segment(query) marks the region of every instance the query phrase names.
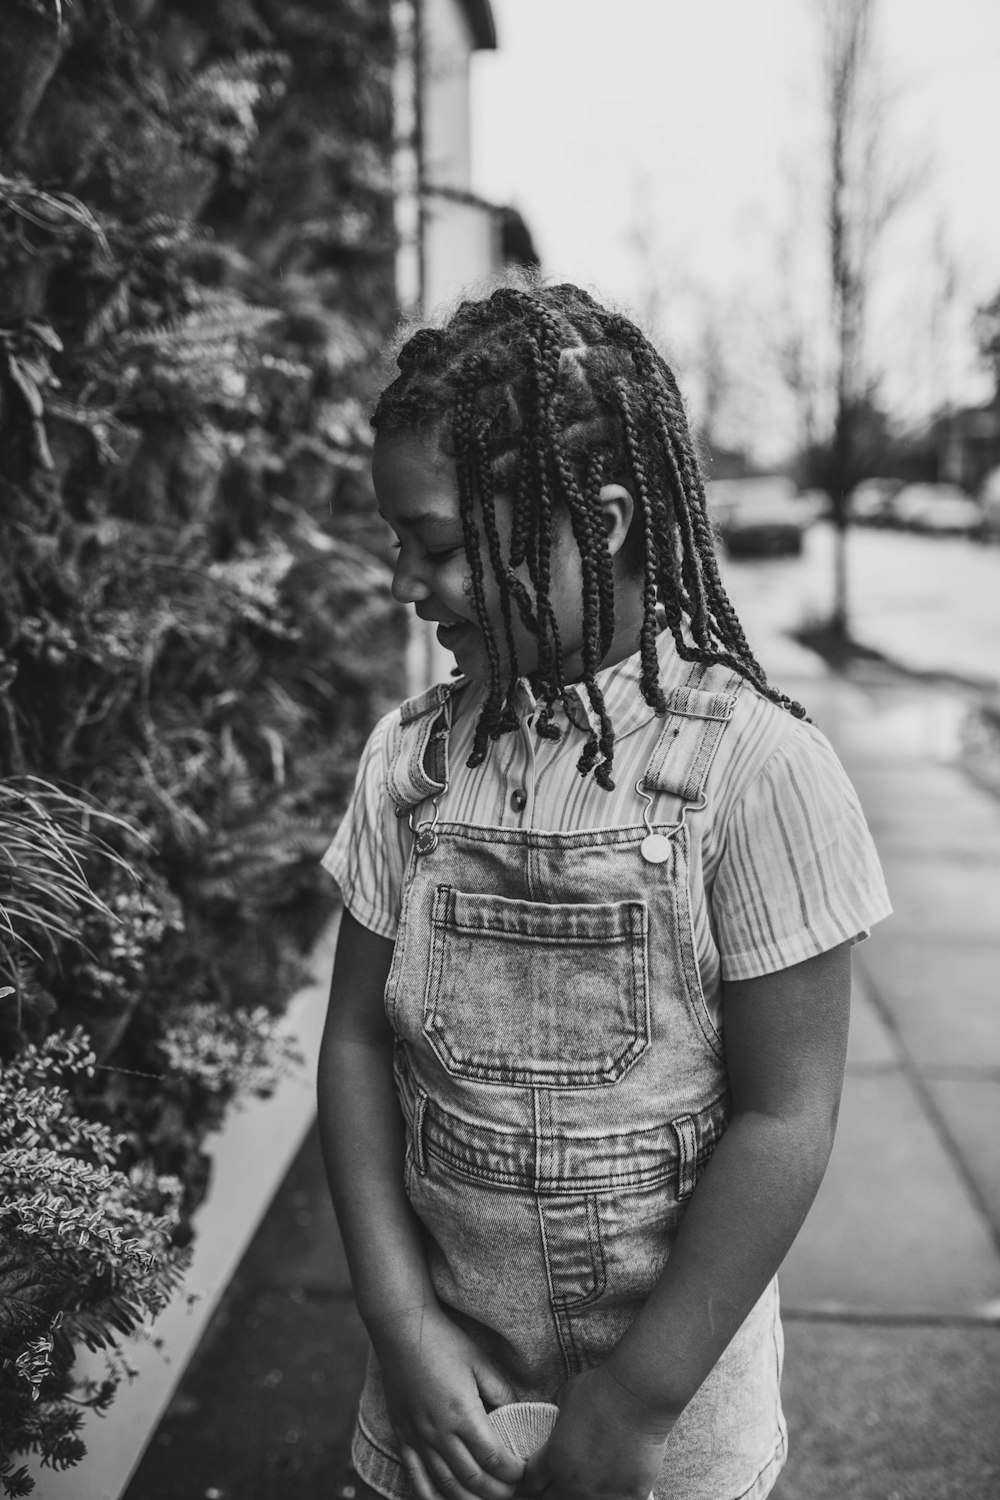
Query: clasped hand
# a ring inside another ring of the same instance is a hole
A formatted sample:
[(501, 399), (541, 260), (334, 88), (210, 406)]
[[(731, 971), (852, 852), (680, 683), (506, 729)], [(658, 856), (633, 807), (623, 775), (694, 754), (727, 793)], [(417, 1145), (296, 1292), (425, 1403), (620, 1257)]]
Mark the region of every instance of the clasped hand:
[(616, 1379), (606, 1366), (599, 1366), (572, 1377), (558, 1392), (559, 1416), (548, 1442), (529, 1461), (518, 1491), (526, 1495), (543, 1495), (546, 1500), (647, 1500), (663, 1465), (667, 1440), (674, 1419), (660, 1417)]
[(490, 1423), (486, 1410), (516, 1399), (506, 1381), (480, 1349), (440, 1308), (431, 1304), (388, 1317), (369, 1329), (381, 1369), (388, 1411), (398, 1441), (401, 1459), (419, 1500), (511, 1500), (526, 1465), (512, 1454)]
[(625, 1388), (605, 1366), (573, 1376), (558, 1392), (559, 1416), (548, 1443), (526, 1464), (511, 1453), (490, 1424), (486, 1411), (516, 1398), (506, 1381), (480, 1349), (440, 1308), (431, 1304), (386, 1318), (370, 1330), (382, 1372), (386, 1401), (404, 1466), (419, 1500), (512, 1500), (513, 1495), (544, 1495), (545, 1500), (647, 1500), (662, 1466), (671, 1422), (656, 1416), (641, 1400)]

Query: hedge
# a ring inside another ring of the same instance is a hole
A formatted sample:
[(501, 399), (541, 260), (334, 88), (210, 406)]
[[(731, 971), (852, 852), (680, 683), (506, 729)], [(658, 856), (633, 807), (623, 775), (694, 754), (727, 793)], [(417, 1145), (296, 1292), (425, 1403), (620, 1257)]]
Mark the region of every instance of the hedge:
[[(0, 1494), (29, 1491), (16, 1457), (32, 1449), (57, 1466), (79, 1458), (79, 1400), (106, 1404), (113, 1396), (119, 1335), (144, 1323), (181, 1279), (191, 1214), (205, 1191), (204, 1139), (242, 1089), (267, 1090), (281, 1061), (274, 1028), (333, 902), (316, 860), (337, 821), (370, 723), (402, 693), (403, 625), (388, 593), (389, 560), (369, 495), (367, 402), (377, 353), (393, 321), (391, 34), (388, 0), (0, 0), (0, 935), (0, 1179)], [(70, 1367), (78, 1343), (112, 1351), (108, 1385), (77, 1390)]]

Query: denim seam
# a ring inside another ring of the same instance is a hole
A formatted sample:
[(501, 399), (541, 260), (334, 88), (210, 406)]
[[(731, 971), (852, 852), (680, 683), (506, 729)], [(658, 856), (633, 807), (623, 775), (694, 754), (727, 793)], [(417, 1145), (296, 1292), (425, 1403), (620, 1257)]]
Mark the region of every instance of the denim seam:
[[(714, 1060), (725, 1058), (722, 1037), (709, 1020), (702, 989), (695, 950), (689, 874), (690, 866), (688, 855), (688, 830), (682, 826), (675, 847), (680, 868), (670, 888), (670, 900), (674, 926), (681, 949), (683, 987), (689, 1011)], [(678, 897), (682, 889), (684, 898), (683, 905)], [(696, 982), (692, 980), (692, 975), (697, 976)]]
[(648, 832), (646, 824), (628, 825), (617, 828), (604, 828), (584, 829), (571, 832), (549, 832), (522, 827), (501, 827), (441, 820), (436, 827), (439, 833), (477, 843), (522, 845), (529, 851), (547, 849), (590, 847), (598, 840), (603, 844), (615, 845), (633, 843), (637, 849)]
[(406, 898), (417, 866), (418, 858), (414, 844), (411, 848), (404, 876), (401, 897), (401, 906), (391, 965), (384, 992), (384, 1005), (387, 1017), (395, 1030), (395, 1019), (398, 1009), (399, 977), (404, 967), (409, 929), (408, 902)]
[[(554, 944), (625, 942), (634, 939), (636, 918), (642, 916), (647, 906), (644, 898), (598, 903), (533, 901), (501, 896), (488, 892), (464, 892), (449, 886), (438, 886), (436, 894), (449, 892), (447, 902), (435, 900), (431, 920), (458, 933), (477, 935), (483, 933), (497, 934), (519, 940), (536, 938)], [(562, 936), (553, 913), (569, 921), (572, 930)]]
[(754, 1494), (762, 1479), (778, 1460), (783, 1457), (787, 1449), (787, 1437), (780, 1432), (768, 1458), (758, 1471), (752, 1482), (732, 1500), (745, 1500)]
[[(643, 1172), (615, 1172), (585, 1177), (552, 1175), (540, 1179), (535, 1172), (505, 1172), (493, 1164), (489, 1170), (481, 1170), (459, 1155), (450, 1152), (436, 1143), (425, 1142), (425, 1160), (435, 1158), (444, 1166), (470, 1181), (510, 1190), (532, 1193), (539, 1197), (560, 1196), (574, 1193), (623, 1188), (651, 1188), (665, 1185), (677, 1180), (677, 1162), (671, 1159), (668, 1165)], [(697, 1153), (698, 1170), (702, 1169), (711, 1155), (711, 1148)]]
[(559, 1346), (565, 1374), (567, 1379), (574, 1373), (573, 1362), (567, 1349), (562, 1320), (559, 1315), (554, 1291), (548, 1245), (541, 1200), (536, 1194), (535, 1205), (549, 1297), (549, 1307)]
[[(698, 1018), (700, 1027), (716, 1056), (724, 1056), (724, 1045), (721, 1032), (714, 1022), (706, 1000), (702, 977), (696, 954), (696, 940), (694, 926), (694, 909), (691, 896), (686, 845), (684, 851), (684, 876), (686, 897), (687, 921), (679, 935), (685, 957), (684, 962), (686, 981)], [(691, 968), (687, 966), (690, 957)]]
[(530, 1145), (530, 1168), (531, 1190), (537, 1195), (539, 1188), (540, 1146), (551, 1115), (551, 1096), (536, 1088), (534, 1088), (531, 1097), (533, 1133)]
[(642, 1034), (643, 1044), (636, 1056), (635, 1062), (652, 1047), (652, 1022), (649, 974), (649, 912), (645, 902), (631, 905), (630, 909), (633, 925), (638, 924), (639, 932), (633, 935), (631, 950), (633, 973), (633, 991), (637, 1002), (641, 1004), (643, 1029)]
[(498, 926), (467, 924), (453, 922), (439, 924), (446, 933), (475, 936), (508, 937), (518, 944), (555, 948), (566, 947), (590, 947), (601, 948), (625, 946), (630, 943), (630, 934), (591, 937), (575, 935), (561, 937), (554, 934), (514, 932), (510, 929)]
[[(588, 1225), (588, 1243), (590, 1254), (593, 1286), (590, 1291), (579, 1297), (556, 1296), (553, 1301), (563, 1311), (569, 1312), (589, 1306), (603, 1295), (607, 1284), (607, 1271), (597, 1203), (593, 1193), (583, 1194), (585, 1201)], [(571, 1327), (568, 1331), (572, 1340)]]
[(436, 1009), (442, 968), (444, 959), (442, 930), (437, 918), (439, 903), (447, 907), (451, 892), (451, 886), (438, 886), (435, 892), (431, 924), (429, 959), (423, 1001), (423, 1030), (432, 1048), (444, 1067), (444, 1059), (440, 1057), (430, 1025), (431, 1021), (436, 1021)]
[[(379, 1488), (377, 1492), (385, 1496), (404, 1496), (410, 1488), (409, 1480), (398, 1456), (389, 1450), (374, 1437), (367, 1426), (359, 1409), (351, 1446), (351, 1460), (360, 1478), (372, 1488), (386, 1484), (392, 1484), (391, 1491)], [(362, 1470), (370, 1465), (360, 1462), (363, 1453), (362, 1444), (366, 1444), (369, 1452), (364, 1454), (365, 1459), (372, 1458), (381, 1472), (376, 1475), (366, 1474)]]
[(627, 1047), (617, 1055), (612, 1068), (595, 1068), (587, 1072), (541, 1074), (530, 1069), (513, 1066), (500, 1067), (484, 1063), (474, 1064), (456, 1059), (434, 1029), (425, 1025), (425, 1035), (438, 1060), (450, 1076), (474, 1082), (521, 1089), (538, 1088), (554, 1090), (603, 1088), (620, 1082), (649, 1048), (649, 1040), (635, 1033)]
[(424, 1121), (428, 1100), (428, 1096), (424, 1090), (418, 1087), (417, 1094), (418, 1095), (413, 1117), (412, 1134), (416, 1170), (420, 1176), (425, 1176), (427, 1171), (424, 1137)]

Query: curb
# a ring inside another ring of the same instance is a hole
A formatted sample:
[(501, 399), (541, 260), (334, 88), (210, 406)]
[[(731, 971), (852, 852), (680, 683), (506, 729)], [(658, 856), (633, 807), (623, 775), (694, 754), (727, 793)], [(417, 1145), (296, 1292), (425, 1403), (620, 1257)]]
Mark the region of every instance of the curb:
[[(230, 1107), (221, 1131), (206, 1145), (212, 1168), (208, 1195), (194, 1216), (193, 1260), (183, 1285), (152, 1326), (147, 1339), (125, 1341), (124, 1350), (137, 1378), (120, 1388), (105, 1416), (87, 1412), (80, 1434), (89, 1449), (83, 1461), (62, 1473), (42, 1467), (35, 1457), (26, 1466), (36, 1485), (32, 1500), (116, 1500), (122, 1495), (251, 1239), (312, 1125), (315, 1115), (315, 1060), (325, 1016), (333, 949), (338, 921), (335, 916), (307, 958), (315, 977), (292, 997), (280, 1031), (296, 1040), (303, 1060), (288, 1071), (268, 1099), (253, 1098)], [(76, 1364), (79, 1375), (103, 1376), (102, 1355), (85, 1353)]]

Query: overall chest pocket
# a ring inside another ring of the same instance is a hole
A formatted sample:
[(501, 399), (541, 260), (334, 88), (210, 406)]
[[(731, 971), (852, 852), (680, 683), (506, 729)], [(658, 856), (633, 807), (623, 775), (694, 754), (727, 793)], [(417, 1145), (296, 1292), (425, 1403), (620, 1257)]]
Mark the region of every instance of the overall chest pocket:
[(649, 911), (642, 900), (599, 904), (545, 904), (461, 891), (440, 885), (433, 902), (430, 966), (425, 994), (423, 1032), (445, 1069), (454, 1076), (490, 1083), (529, 1087), (591, 1087), (610, 1085), (622, 1077), (650, 1045), (647, 945)]

